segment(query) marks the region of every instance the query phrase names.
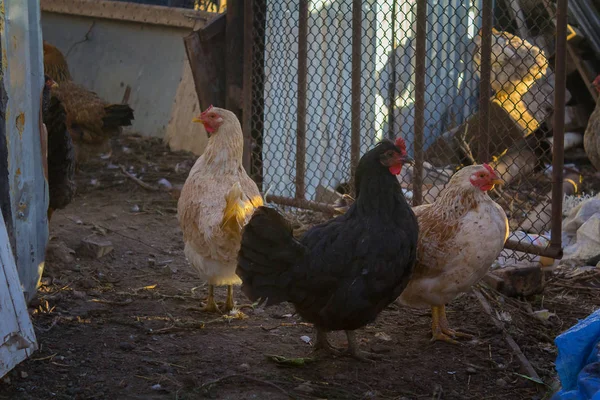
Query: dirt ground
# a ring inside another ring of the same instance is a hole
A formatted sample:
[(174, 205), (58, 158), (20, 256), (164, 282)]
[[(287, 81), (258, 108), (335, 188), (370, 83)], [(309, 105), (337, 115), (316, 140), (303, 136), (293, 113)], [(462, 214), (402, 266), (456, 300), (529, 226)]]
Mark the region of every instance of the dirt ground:
[[(162, 177), (175, 185), (183, 183), (195, 157), (170, 153), (158, 142), (129, 138), (109, 159), (84, 167), (78, 177), (79, 193), (69, 208), (55, 212), (51, 225), (52, 239), (42, 287), (31, 311), (40, 349), (0, 382), (0, 399), (268, 399), (546, 399), (555, 384), (554, 362), (556, 355), (553, 338), (600, 306), (600, 273), (589, 272), (569, 279), (563, 272), (550, 277), (545, 292), (526, 301), (506, 298), (491, 290), (482, 288), (495, 313), (504, 323), (504, 332), (496, 327), (472, 293), (463, 295), (448, 307), (448, 317), (453, 326), (476, 335), (478, 339), (458, 345), (429, 342), (430, 312), (389, 306), (375, 323), (358, 332), (364, 349), (381, 354), (384, 360), (372, 365), (343, 357), (322, 359), (294, 366), (275, 362), (271, 356), (312, 357), (310, 344), (304, 340), (316, 338), (311, 326), (298, 319), (289, 305), (243, 310), (244, 315), (217, 316), (197, 310), (207, 290), (185, 263), (181, 234), (176, 219), (176, 202), (169, 193), (145, 189), (124, 174), (119, 165), (154, 187)], [(97, 260), (80, 249), (81, 240), (91, 235), (111, 242), (115, 250)], [(510, 333), (545, 384), (533, 384), (503, 337)], [(546, 309), (556, 315), (544, 321), (533, 316), (530, 311)], [(345, 345), (345, 337), (337, 332), (333, 341), (338, 345)], [(243, 295), (236, 290), (236, 301), (245, 303)], [(313, 216), (304, 213), (300, 221), (309, 221)], [(225, 288), (220, 288), (217, 295), (224, 300)]]

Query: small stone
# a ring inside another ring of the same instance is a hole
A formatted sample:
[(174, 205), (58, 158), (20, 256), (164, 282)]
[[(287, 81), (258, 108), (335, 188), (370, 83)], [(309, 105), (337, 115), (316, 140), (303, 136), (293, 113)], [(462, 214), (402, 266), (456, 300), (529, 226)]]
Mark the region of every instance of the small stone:
[(73, 296), (78, 299), (85, 299), (87, 295), (86, 294), (86, 293), (81, 291), (73, 290)]
[(472, 367), (468, 367), (466, 370), (467, 373), (470, 374), (476, 374), (477, 372), (477, 370), (476, 369)]
[(238, 370), (242, 371), (246, 371), (250, 370), (250, 368), (249, 364), (245, 363), (238, 365)]
[(508, 384), (507, 383), (504, 379), (500, 378), (501, 379), (496, 380), (496, 385), (503, 387), (504, 387)]
[(122, 350), (126, 351), (130, 351), (135, 349), (135, 345), (131, 343), (127, 342), (123, 342), (119, 343), (119, 348)]
[(95, 281), (89, 278), (85, 278), (87, 279), (82, 279), (79, 283), (82, 288), (87, 289), (93, 288), (96, 284)]
[(160, 384), (156, 384), (151, 387), (153, 391), (154, 390), (162, 390), (162, 386)]
[(133, 205), (130, 210), (132, 211), (130, 212), (136, 213), (140, 212), (140, 207), (137, 205)]
[(21, 374), (21, 378), (25, 379), (26, 378), (29, 376), (27, 372), (23, 371), (21, 371), (20, 376)]
[(112, 242), (103, 238), (98, 237), (94, 236), (89, 237), (85, 238), (81, 241), (81, 246), (79, 252), (89, 257), (98, 259), (113, 251), (114, 249)]
[(47, 260), (57, 261), (65, 264), (69, 264), (75, 262), (75, 256), (74, 258), (75, 251), (67, 247), (62, 241), (58, 243), (52, 243), (47, 246), (46, 252), (46, 256)]
[(311, 342), (311, 338), (309, 336), (303, 335), (305, 336), (301, 336), (300, 338), (303, 342), (307, 343), (307, 344)]
[(307, 394), (310, 394), (314, 392), (314, 390), (310, 384), (311, 383), (305, 382), (301, 384), (294, 389), (296, 391)]

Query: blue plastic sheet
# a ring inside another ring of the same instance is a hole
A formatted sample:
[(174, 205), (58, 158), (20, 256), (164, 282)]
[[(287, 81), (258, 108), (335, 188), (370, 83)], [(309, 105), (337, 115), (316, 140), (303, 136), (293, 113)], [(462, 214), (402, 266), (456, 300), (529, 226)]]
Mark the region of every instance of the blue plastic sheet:
[(555, 341), (559, 353), (556, 362), (556, 367), (563, 389), (553, 396), (551, 400), (600, 400), (600, 310), (598, 310), (557, 337)]

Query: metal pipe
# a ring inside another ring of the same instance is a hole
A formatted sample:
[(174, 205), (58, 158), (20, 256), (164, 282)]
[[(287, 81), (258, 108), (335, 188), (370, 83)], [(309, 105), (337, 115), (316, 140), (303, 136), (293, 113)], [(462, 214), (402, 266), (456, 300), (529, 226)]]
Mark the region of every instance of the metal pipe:
[(253, 62), (253, 14), (254, 0), (246, 0), (244, 3), (244, 48), (243, 61), (244, 65), (243, 72), (243, 85), (242, 124), (242, 128), (244, 139), (243, 162), (243, 166), (248, 174), (252, 174), (251, 168), (252, 154), (252, 84)]
[(391, 141), (395, 139), (394, 131), (395, 129), (395, 114), (396, 82), (397, 78), (396, 73), (396, 62), (397, 64), (395, 47), (396, 35), (396, 24), (397, 4), (397, 0), (393, 0), (392, 5), (392, 33), (390, 61), (392, 68), (390, 76), (390, 81), (388, 87), (388, 137)]
[(306, 168), (306, 127), (307, 105), (307, 58), (308, 51), (307, 47), (308, 25), (308, 0), (299, 0), (299, 7), (298, 59), (298, 63), (297, 120), (296, 157), (295, 198), (300, 199), (305, 199), (305, 181), (304, 183)]
[(489, 138), (489, 124), (491, 89), (491, 47), (493, 16), (493, 0), (482, 0), (482, 22), (481, 35), (480, 62), (479, 107), (479, 126), (478, 149), (478, 162), (483, 163), (490, 161)]
[(351, 101), (351, 186), (353, 194), (355, 190), (355, 182), (354, 178), (360, 155), (361, 106), (361, 75), (362, 53), (362, 0), (353, 0), (352, 17), (352, 48)]
[(271, 202), (286, 206), (294, 207), (298, 208), (311, 210), (333, 215), (335, 213), (335, 209), (332, 205), (324, 203), (316, 202), (304, 199), (299, 199), (280, 196), (271, 195), (267, 195), (266, 202)]
[(505, 249), (527, 253), (551, 258), (556, 259), (562, 258), (563, 253), (561, 248), (555, 248), (551, 245), (547, 247), (542, 247), (529, 243), (522, 243), (518, 241), (514, 240), (507, 240), (504, 246)]
[(415, 109), (414, 142), (414, 155), (415, 161), (413, 179), (413, 194), (412, 205), (414, 206), (422, 204), (422, 179), (423, 173), (424, 153), (423, 149), (424, 145), (425, 107), (425, 80), (426, 70), (425, 66), (426, 60), (426, 46), (427, 36), (426, 32), (427, 16), (427, 0), (417, 0), (416, 22), (415, 67)]
[(552, 196), (552, 220), (550, 248), (556, 251), (562, 250), (562, 243), (561, 239), (562, 229), (563, 178), (564, 152), (565, 97), (566, 85), (566, 54), (567, 20), (568, 0), (557, 0), (556, 23), (555, 77), (554, 107), (553, 146)]

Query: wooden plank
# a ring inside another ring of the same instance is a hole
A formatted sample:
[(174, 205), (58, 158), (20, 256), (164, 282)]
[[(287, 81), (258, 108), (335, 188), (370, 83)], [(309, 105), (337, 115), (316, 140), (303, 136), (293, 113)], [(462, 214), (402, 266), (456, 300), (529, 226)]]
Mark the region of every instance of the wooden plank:
[(228, 4), (228, 8), (226, 14), (226, 54), (225, 59), (226, 79), (226, 96), (225, 103), (227, 109), (235, 113), (241, 121), (242, 119), (243, 103), (242, 99), (243, 95), (244, 57), (244, 0), (231, 0)]
[(33, 299), (44, 267), (45, 250), (48, 238), (47, 214), (48, 202), (47, 182), (44, 177), (41, 136), (40, 131), (40, 111), (44, 72), (43, 67), (39, 1), (4, 0), (4, 22), (0, 28), (3, 60), (2, 67), (3, 79), (8, 97), (6, 112), (7, 117), (8, 163), (13, 230), (15, 238), (15, 258), (20, 280), (27, 300)]
[(0, 377), (2, 377), (19, 363), (29, 357), (38, 348), (32, 324), (28, 314), (25, 299), (22, 292), (11, 247), (9, 241), (4, 219), (0, 214)]
[(170, 7), (149, 5), (125, 2), (105, 0), (41, 0), (41, 11), (95, 18), (101, 18), (150, 24), (195, 29), (201, 28), (209, 21), (214, 18), (216, 14), (203, 11)]
[(211, 21), (205, 28), (193, 32), (183, 39), (194, 82), (201, 109), (205, 109), (211, 104), (217, 107), (226, 107), (225, 90), (225, 68), (223, 68), (225, 60), (225, 13)]

